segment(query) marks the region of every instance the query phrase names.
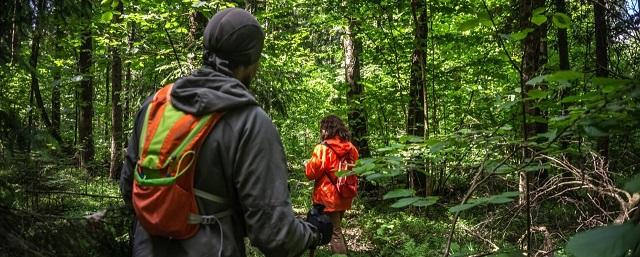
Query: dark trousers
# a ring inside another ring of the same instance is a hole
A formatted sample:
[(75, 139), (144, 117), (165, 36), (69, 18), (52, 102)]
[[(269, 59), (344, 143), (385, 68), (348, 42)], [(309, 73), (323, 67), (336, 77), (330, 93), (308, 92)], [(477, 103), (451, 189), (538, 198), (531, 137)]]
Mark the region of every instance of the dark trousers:
[(331, 240), (330, 245), (331, 251), (335, 254), (347, 254), (347, 249), (346, 244), (342, 230), (341, 225), (342, 220), (344, 216), (345, 211), (338, 211), (336, 212), (329, 212), (327, 213), (333, 225), (333, 231)]

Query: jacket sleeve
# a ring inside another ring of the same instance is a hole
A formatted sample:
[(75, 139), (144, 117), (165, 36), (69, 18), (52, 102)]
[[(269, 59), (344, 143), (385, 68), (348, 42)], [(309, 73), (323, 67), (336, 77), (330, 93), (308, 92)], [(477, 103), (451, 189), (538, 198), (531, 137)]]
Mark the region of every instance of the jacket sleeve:
[(305, 172), (306, 177), (310, 180), (316, 180), (320, 178), (324, 173), (323, 169), (325, 165), (326, 153), (326, 147), (318, 143), (314, 149), (310, 160), (307, 162)]
[(299, 256), (307, 249), (317, 244), (319, 237), (314, 226), (295, 217), (290, 200), (289, 192), (287, 184), (287, 170), (284, 152), (278, 132), (264, 111), (259, 109), (247, 117), (246, 124), (240, 133), (238, 150), (236, 154), (234, 168), (234, 181), (246, 225), (248, 235), (252, 243), (267, 256)]

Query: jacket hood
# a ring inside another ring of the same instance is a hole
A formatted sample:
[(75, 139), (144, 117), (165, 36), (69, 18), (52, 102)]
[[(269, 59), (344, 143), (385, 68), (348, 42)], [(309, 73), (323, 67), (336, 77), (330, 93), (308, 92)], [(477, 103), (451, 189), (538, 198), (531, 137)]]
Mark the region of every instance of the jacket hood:
[(255, 98), (241, 82), (233, 77), (231, 73), (226, 69), (214, 69), (208, 66), (195, 71), (189, 76), (180, 79), (175, 82), (171, 94), (171, 100), (174, 107), (182, 111), (199, 116), (204, 114), (232, 109), (244, 106), (257, 104)]
[(336, 154), (338, 156), (343, 156), (351, 151), (354, 147), (353, 145), (350, 141), (343, 139), (339, 137), (333, 137), (335, 138), (328, 139), (324, 141)]

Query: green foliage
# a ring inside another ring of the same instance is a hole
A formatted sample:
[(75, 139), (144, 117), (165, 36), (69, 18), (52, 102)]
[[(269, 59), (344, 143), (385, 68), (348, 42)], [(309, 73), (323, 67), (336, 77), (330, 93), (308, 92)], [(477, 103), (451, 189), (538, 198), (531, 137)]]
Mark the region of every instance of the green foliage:
[(637, 256), (640, 245), (640, 238), (637, 236), (640, 232), (640, 228), (639, 224), (628, 223), (620, 225), (611, 225), (604, 227), (577, 234), (570, 239), (567, 245), (567, 250), (577, 257), (614, 257)]
[(520, 194), (517, 192), (504, 192), (500, 194), (487, 197), (483, 197), (469, 200), (465, 203), (449, 208), (449, 212), (459, 212), (467, 210), (477, 206), (489, 204), (503, 204), (511, 202), (515, 199), (512, 199)]
[(560, 29), (566, 29), (570, 27), (571, 25), (571, 20), (568, 15), (558, 12), (553, 14), (552, 21), (554, 26)]

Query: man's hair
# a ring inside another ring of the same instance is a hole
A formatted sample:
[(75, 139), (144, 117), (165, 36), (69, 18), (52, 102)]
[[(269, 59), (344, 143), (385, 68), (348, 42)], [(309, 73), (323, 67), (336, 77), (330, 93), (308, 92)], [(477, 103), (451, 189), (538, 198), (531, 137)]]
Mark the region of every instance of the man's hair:
[(326, 140), (338, 136), (343, 139), (350, 140), (351, 134), (343, 122), (338, 116), (334, 115), (330, 115), (323, 118), (320, 122), (320, 129), (325, 130), (325, 134), (322, 135), (322, 140)]

